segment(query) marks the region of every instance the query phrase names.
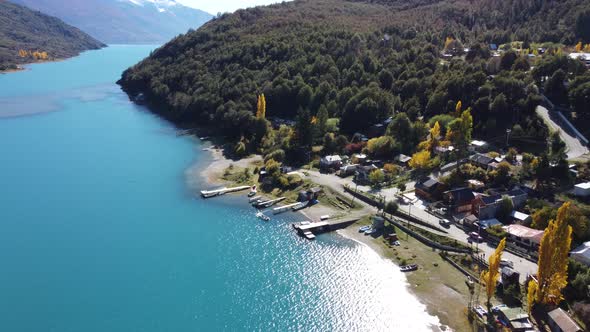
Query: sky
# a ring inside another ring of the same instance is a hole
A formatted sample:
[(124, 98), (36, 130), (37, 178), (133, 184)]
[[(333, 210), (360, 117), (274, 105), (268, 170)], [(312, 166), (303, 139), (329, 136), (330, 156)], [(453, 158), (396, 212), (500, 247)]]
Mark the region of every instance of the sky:
[(259, 5), (266, 5), (274, 3), (281, 2), (276, 0), (176, 0), (176, 1), (185, 5), (200, 9), (205, 11), (211, 14), (215, 15), (219, 12), (232, 12), (238, 9), (243, 8), (251, 7)]

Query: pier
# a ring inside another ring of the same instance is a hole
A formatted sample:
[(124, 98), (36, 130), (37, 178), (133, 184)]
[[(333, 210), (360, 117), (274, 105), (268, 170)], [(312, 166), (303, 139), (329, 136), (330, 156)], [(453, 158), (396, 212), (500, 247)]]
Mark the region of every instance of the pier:
[(267, 208), (272, 206), (277, 203), (286, 199), (286, 197), (282, 197), (276, 199), (264, 201), (255, 204), (253, 205), (257, 208)]
[[(313, 222), (305, 221), (297, 223), (292, 224), (293, 228), (297, 231), (299, 235), (306, 238), (311, 239), (315, 238), (315, 235), (323, 233), (329, 232), (348, 227), (360, 219), (347, 220), (335, 220), (330, 222), (326, 221)], [(309, 235), (313, 235), (313, 237)]]
[(252, 188), (249, 186), (241, 186), (237, 187), (227, 188), (222, 188), (214, 190), (202, 190), (200, 195), (204, 198), (208, 198), (223, 195), (227, 193), (235, 192), (240, 191), (246, 190)]
[(291, 204), (290, 204), (278, 207), (273, 209), (273, 213), (276, 214), (277, 214), (291, 210), (295, 211), (297, 209), (301, 206), (303, 206), (303, 203), (299, 202)]

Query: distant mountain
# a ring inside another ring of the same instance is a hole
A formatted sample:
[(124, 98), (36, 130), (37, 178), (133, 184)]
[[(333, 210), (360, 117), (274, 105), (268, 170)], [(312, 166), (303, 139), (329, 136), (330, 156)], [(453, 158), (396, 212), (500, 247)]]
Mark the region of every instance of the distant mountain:
[(16, 2), (60, 18), (66, 22), (77, 27), (103, 42), (114, 44), (119, 43), (163, 43), (177, 35), (199, 27), (214, 16), (203, 11), (182, 5), (172, 0), (36, 0), (13, 0)]
[(13, 69), (17, 64), (28, 63), (37, 61), (64, 58), (74, 56), (85, 50), (96, 49), (107, 46), (76, 28), (69, 25), (58, 19), (27, 8), (23, 6), (0, 0), (0, 70)]

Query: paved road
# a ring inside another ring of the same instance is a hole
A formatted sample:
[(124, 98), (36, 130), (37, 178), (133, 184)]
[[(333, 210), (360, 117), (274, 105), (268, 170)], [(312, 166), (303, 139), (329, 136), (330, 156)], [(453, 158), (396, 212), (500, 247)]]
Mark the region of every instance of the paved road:
[[(424, 220), (439, 228), (439, 218), (427, 212), (424, 205), (418, 200), (414, 199), (398, 200), (396, 195), (398, 189), (390, 188), (379, 191), (375, 191), (366, 186), (358, 186), (358, 190), (369, 191), (374, 194), (380, 194), (385, 196), (386, 201), (397, 201), (400, 209)], [(344, 185), (355, 186), (351, 178), (341, 178), (332, 174), (323, 174), (316, 171), (306, 171), (312, 181), (320, 185), (326, 186), (348, 197), (353, 197), (343, 192), (342, 187)], [(527, 275), (536, 273), (537, 269), (537, 264), (505, 251), (502, 257), (514, 263), (514, 269), (520, 273), (520, 282), (524, 283)], [(454, 239), (466, 245), (470, 245), (467, 240), (468, 236), (462, 229), (454, 225), (446, 230), (448, 234), (440, 233), (440, 234)], [(486, 243), (481, 243), (478, 247), (485, 255), (486, 260), (495, 250), (495, 247), (491, 247)], [(376, 209), (358, 200), (357, 201), (368, 209), (367, 211)], [(413, 194), (405, 195), (413, 198)], [(433, 231), (431, 228), (427, 230)]]
[(581, 156), (587, 153), (589, 153), (589, 149), (585, 146), (574, 136), (569, 133), (569, 131), (561, 127), (559, 123), (555, 122), (551, 117), (548, 110), (542, 106), (538, 106), (536, 109), (537, 114), (541, 117), (548, 127), (553, 131), (559, 131), (560, 137), (566, 143), (567, 153), (568, 159), (573, 159)]

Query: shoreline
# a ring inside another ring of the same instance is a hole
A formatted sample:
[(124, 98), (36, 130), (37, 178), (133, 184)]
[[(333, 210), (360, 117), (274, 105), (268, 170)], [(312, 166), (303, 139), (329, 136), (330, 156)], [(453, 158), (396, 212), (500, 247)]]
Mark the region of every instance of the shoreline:
[[(444, 260), (434, 251), (410, 237), (406, 240), (402, 240), (404, 248), (397, 247), (411, 255), (421, 267), (418, 271), (406, 274), (407, 290), (423, 304), (427, 313), (438, 318), (441, 324), (434, 330), (442, 330), (465, 331), (470, 329), (464, 309), (468, 302), (466, 287), (464, 290), (459, 288), (464, 278), (462, 274)], [(209, 152), (210, 160), (202, 165), (203, 169), (198, 173), (204, 183), (210, 186), (220, 185), (227, 181), (219, 180), (224, 171), (231, 164), (240, 167), (248, 167), (254, 162), (262, 160), (261, 156), (257, 155), (234, 161), (227, 158), (223, 155), (223, 149), (213, 146), (202, 148), (203, 152)], [(368, 247), (381, 258), (391, 263), (398, 269), (401, 264), (395, 260), (394, 252), (390, 250), (381, 237), (375, 238), (357, 232), (357, 223), (346, 228), (338, 230), (334, 233), (342, 237)], [(297, 211), (307, 218), (313, 220), (319, 220), (322, 215), (335, 215), (342, 212), (332, 207), (319, 204), (312, 208)], [(371, 213), (370, 209), (364, 207), (359, 213)], [(403, 238), (403, 232), (398, 229), (398, 234)], [(419, 250), (420, 257), (412, 253)]]

